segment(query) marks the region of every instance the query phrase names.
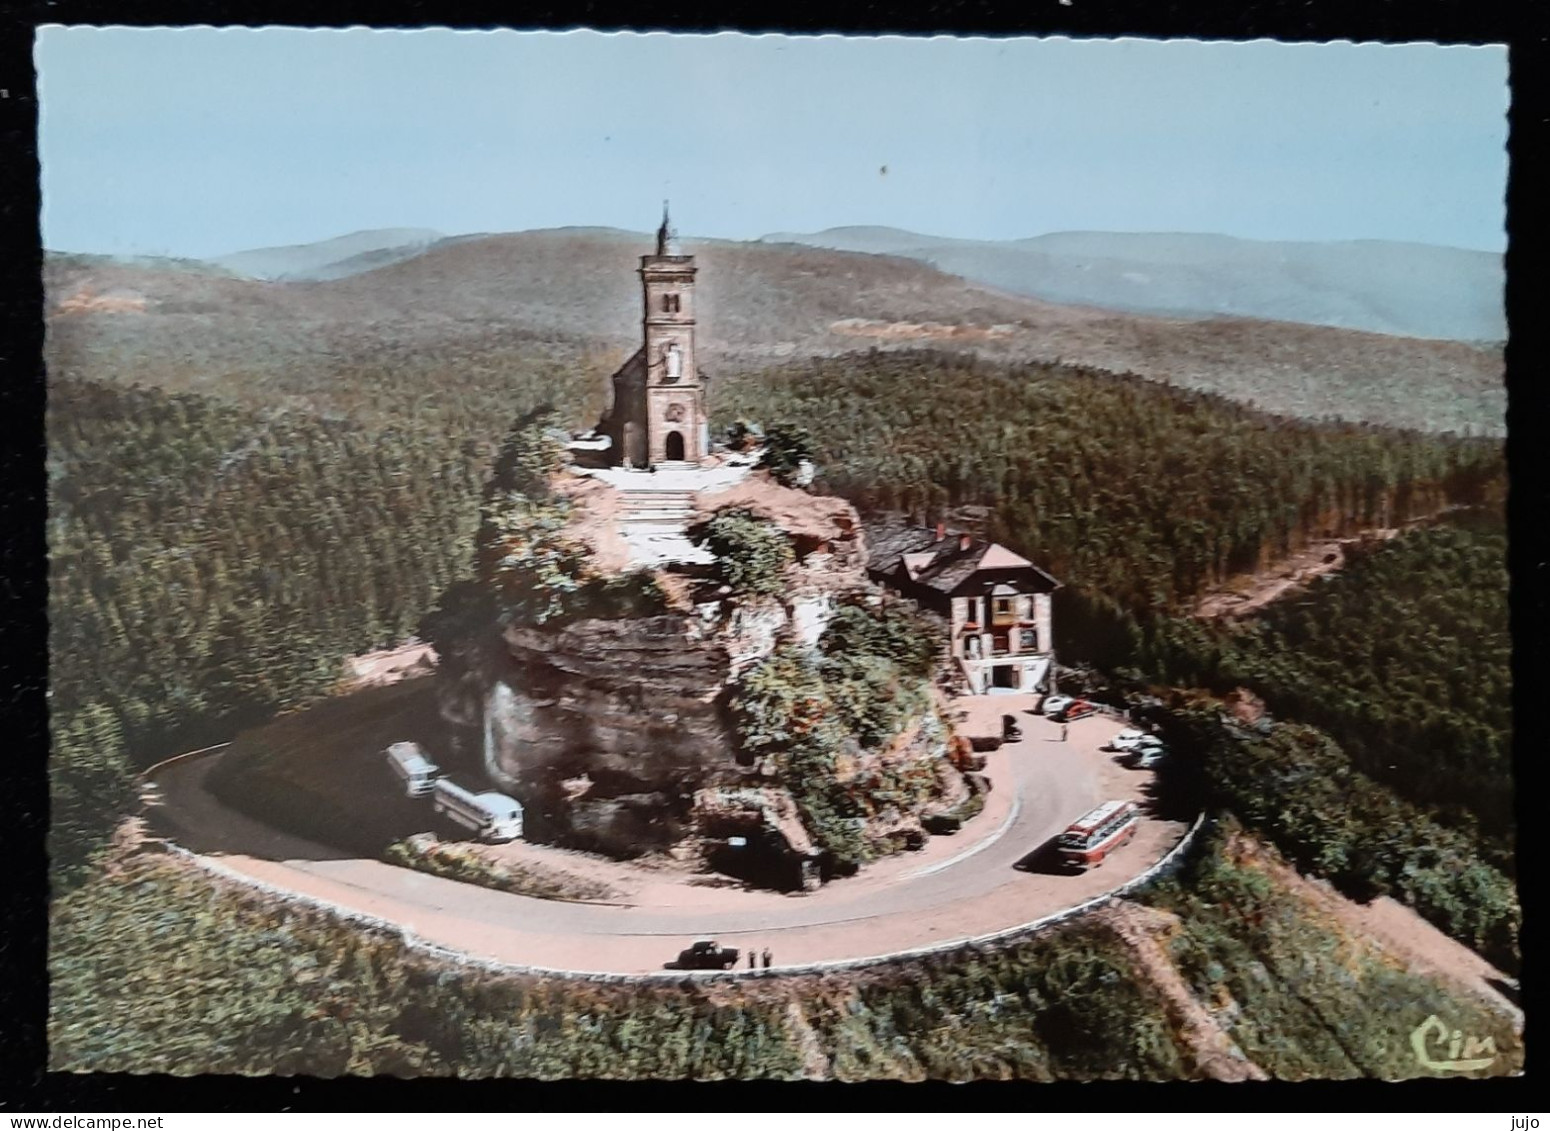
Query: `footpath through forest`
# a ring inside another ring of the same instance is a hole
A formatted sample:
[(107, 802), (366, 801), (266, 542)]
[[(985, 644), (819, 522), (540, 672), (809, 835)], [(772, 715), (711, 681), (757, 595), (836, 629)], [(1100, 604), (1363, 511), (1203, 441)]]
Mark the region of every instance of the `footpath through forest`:
[(1301, 591), (1318, 578), (1339, 571), (1347, 564), (1349, 548), (1389, 541), (1401, 533), (1437, 522), (1448, 514), (1468, 508), (1449, 506), (1392, 527), (1370, 527), (1345, 537), (1316, 539), (1290, 554), (1275, 560), (1256, 572), (1231, 578), (1209, 589), (1196, 605), (1193, 615), (1200, 620), (1240, 619), (1254, 614), (1292, 593)]

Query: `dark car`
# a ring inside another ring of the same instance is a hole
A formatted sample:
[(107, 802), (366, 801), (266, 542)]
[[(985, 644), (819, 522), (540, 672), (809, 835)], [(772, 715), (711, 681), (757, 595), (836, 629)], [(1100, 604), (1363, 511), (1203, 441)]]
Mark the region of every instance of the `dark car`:
[(739, 950), (735, 948), (720, 947), (715, 941), (700, 941), (679, 953), (676, 966), (681, 969), (728, 969), (734, 966), (739, 958)]

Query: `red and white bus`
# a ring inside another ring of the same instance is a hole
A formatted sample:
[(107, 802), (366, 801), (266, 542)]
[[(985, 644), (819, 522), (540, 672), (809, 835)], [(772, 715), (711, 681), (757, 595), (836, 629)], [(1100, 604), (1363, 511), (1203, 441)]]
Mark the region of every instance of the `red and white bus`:
[(1068, 863), (1084, 867), (1100, 865), (1108, 855), (1134, 837), (1138, 827), (1138, 811), (1134, 801), (1108, 801), (1091, 811), (1068, 827), (1059, 839), (1058, 848), (1061, 859)]

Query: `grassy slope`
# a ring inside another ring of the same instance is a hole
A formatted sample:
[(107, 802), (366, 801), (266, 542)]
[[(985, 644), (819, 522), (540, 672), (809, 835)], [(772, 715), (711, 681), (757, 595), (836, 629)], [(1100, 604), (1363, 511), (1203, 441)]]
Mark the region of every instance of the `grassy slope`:
[[(56, 904), (52, 938), (51, 1068), (62, 1070), (269, 1073), (727, 1079), (1163, 1079), (1191, 1075), (1189, 1052), (1173, 1029), (1166, 1003), (1114, 934), (1086, 920), (1004, 951), (935, 958), (860, 977), (801, 977), (765, 983), (593, 985), (456, 970), (409, 952), (394, 937), (344, 926), (324, 914), (279, 905), (165, 857), (142, 853)], [(1522, 1062), (1511, 1024), (1462, 991), (1407, 971), (1369, 940), (1352, 937), (1264, 866), (1212, 845), (1196, 872), (1148, 897), (1183, 920), (1173, 955), (1208, 1007), (1230, 996), (1238, 1013), (1219, 1012), (1233, 1039), (1274, 1076), (1420, 1075), (1401, 1038), (1431, 1011), (1471, 1033), (1495, 1037), (1505, 1072)]]
[[(323, 284), (273, 284), (54, 257), (45, 272), (52, 307), (89, 287), (96, 295), (143, 297), (145, 312), (52, 313), (48, 349), (50, 372), (143, 381), (177, 389), (219, 391), (268, 404), (296, 404), (332, 411), (437, 411), (442, 400), (499, 399), (510, 380), (547, 379), (586, 420), (600, 407), (604, 379), (638, 342), (637, 243), (611, 233), (572, 230), (497, 236), (448, 243), (406, 262)], [(698, 246), (704, 362), (712, 372), (774, 356), (831, 353), (871, 345), (932, 344), (836, 333), (834, 323), (849, 319), (1011, 327), (1010, 335), (975, 345), (991, 355), (1083, 364), (1214, 391), (1288, 414), (1352, 418), (1406, 426), (1500, 432), (1504, 407), (1500, 350), (1250, 319), (1171, 320), (1060, 306), (980, 287), (908, 260), (781, 245), (712, 242)]]
[(1185, 873), (1148, 891), (1145, 901), (1178, 915), (1182, 928), (1173, 940), (1172, 957), (1198, 998), (1216, 1013), (1239, 1048), (1277, 1079), (1375, 1077), (1391, 1079), (1420, 1075), (1409, 1041), (1410, 1033), (1432, 1014), (1475, 1036), (1491, 1035), (1504, 1056), (1487, 1074), (1505, 1073), (1522, 1064), (1522, 1046), (1509, 1019), (1474, 996), (1412, 971), (1373, 939), (1357, 933), (1338, 917), (1341, 898), (1315, 892), (1278, 857), (1233, 827), (1218, 833)]

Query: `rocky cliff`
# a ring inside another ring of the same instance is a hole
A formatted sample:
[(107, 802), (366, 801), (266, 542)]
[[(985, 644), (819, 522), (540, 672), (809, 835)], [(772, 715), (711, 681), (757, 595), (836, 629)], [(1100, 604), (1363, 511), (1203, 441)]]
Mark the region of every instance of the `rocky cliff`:
[[(620, 856), (667, 854), (782, 885), (812, 884), (821, 852), (785, 782), (777, 759), (749, 757), (740, 747), (734, 717), (739, 677), (783, 646), (818, 655), (817, 646), (840, 605), (880, 599), (865, 579), (866, 545), (856, 513), (842, 500), (820, 499), (761, 477), (728, 491), (706, 493), (695, 502), (697, 520), (731, 507), (782, 530), (792, 549), (778, 595), (736, 594), (705, 565), (661, 569), (654, 577), (666, 608), (651, 615), (580, 617), (558, 624), (493, 627), (455, 662), (442, 664), (441, 713), (456, 729), (465, 771), (478, 772), (524, 804), (528, 838)], [(836, 778), (865, 787), (881, 774), (894, 786), (908, 778), (910, 801), (867, 814), (884, 849), (919, 846), (921, 806), (960, 803), (968, 787), (946, 757), (946, 735), (933, 708), (882, 750), (853, 750), (836, 765)], [(574, 510), (582, 543), (597, 541), (599, 502)], [(728, 842), (745, 851), (727, 854)]]

